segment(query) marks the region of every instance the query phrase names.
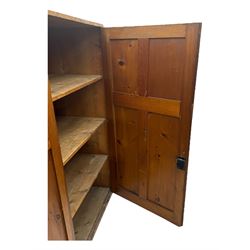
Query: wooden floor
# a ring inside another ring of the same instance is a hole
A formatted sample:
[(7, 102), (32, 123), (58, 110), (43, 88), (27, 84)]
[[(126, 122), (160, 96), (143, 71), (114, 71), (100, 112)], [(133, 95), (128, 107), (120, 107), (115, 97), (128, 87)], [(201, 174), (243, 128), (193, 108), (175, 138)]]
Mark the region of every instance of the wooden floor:
[(92, 240), (96, 231), (109, 200), (111, 196), (111, 193), (109, 188), (99, 187), (93, 187), (88, 194), (80, 208), (78, 210), (73, 220), (74, 224), (76, 240)]

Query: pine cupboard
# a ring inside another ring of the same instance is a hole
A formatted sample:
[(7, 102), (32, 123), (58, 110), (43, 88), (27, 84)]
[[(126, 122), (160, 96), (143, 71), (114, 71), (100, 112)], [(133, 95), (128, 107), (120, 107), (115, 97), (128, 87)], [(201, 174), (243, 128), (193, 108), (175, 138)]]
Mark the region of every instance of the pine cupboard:
[(48, 240), (88, 240), (92, 239), (112, 193), (113, 192), (129, 200), (179, 226), (183, 225), (183, 218), (191, 123), (201, 27), (201, 23), (148, 26), (105, 28), (100, 24), (50, 11), (48, 15)]

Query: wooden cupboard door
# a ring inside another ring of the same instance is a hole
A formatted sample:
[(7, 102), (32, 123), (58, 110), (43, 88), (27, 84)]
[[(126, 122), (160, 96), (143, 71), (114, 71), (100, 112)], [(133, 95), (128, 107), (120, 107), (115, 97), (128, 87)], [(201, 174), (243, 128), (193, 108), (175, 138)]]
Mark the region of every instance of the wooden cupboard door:
[(180, 226), (183, 222), (184, 203), (187, 171), (189, 146), (193, 103), (201, 24), (189, 24), (169, 25), (138, 27), (110, 28), (105, 29), (105, 43), (107, 54), (108, 76), (106, 82), (108, 90), (107, 92), (110, 106), (110, 116), (114, 134), (113, 142), (115, 151), (114, 155), (116, 163), (112, 180), (113, 191), (126, 198)]

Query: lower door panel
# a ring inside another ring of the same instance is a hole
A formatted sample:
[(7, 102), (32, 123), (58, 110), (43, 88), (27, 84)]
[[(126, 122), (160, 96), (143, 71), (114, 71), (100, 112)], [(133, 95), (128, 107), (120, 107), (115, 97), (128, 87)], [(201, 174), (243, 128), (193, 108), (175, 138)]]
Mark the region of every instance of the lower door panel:
[(115, 107), (116, 123), (116, 135), (117, 157), (117, 165), (118, 185), (127, 190), (135, 194), (138, 194), (138, 161), (139, 151), (138, 153), (139, 145), (139, 125), (138, 110), (121, 107)]
[[(176, 197), (176, 157), (178, 153), (179, 119), (172, 117), (151, 113), (143, 112), (123, 107), (115, 107), (116, 121), (117, 170), (118, 178), (118, 182), (117, 193), (124, 197), (153, 212), (175, 223), (175, 216), (174, 212)], [(141, 150), (145, 143), (145, 151)]]
[(175, 118), (171, 117), (164, 116), (156, 114), (149, 114), (148, 117), (148, 188), (147, 197), (150, 201), (168, 209), (172, 211), (174, 210), (175, 192), (175, 183), (176, 161), (176, 157), (178, 153), (179, 120)]

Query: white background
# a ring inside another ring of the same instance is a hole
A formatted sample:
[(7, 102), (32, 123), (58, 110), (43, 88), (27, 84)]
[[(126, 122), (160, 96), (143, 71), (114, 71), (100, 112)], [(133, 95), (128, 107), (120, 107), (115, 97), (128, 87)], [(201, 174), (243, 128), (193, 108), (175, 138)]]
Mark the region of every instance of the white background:
[[(241, 249), (250, 249), (249, 233), (250, 229), (250, 156), (249, 152), (250, 134), (250, 106), (249, 102), (250, 88), (249, 66), (250, 50), (249, 8), (246, 1), (159, 1), (112, 0), (99, 1), (95, 0), (79, 1), (1, 1), (1, 22), (0, 57), (1, 63), (0, 94), (1, 120), (0, 124), (1, 156), (0, 190), (1, 194), (0, 217), (0, 240), (1, 249), (117, 249)], [(161, 24), (189, 22), (202, 22), (202, 30), (192, 131), (184, 226), (179, 228), (157, 216), (120, 197), (113, 195), (93, 241), (89, 242), (47, 242), (47, 137), (47, 18), (47, 9), (102, 23), (106, 26)]]

